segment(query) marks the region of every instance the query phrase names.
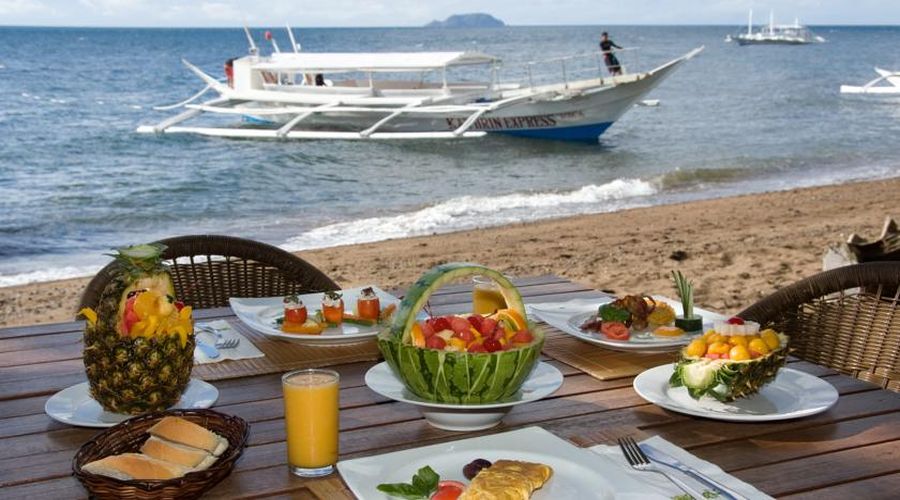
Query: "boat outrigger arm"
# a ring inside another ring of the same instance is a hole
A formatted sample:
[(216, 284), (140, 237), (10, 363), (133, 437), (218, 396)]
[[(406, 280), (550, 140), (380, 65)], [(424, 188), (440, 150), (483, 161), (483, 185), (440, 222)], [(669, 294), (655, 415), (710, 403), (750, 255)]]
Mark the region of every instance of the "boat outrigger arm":
[[(840, 93), (845, 94), (868, 94), (891, 95), (900, 95), (900, 72), (881, 69), (876, 67), (875, 70), (880, 76), (861, 86), (841, 85), (840, 89)], [(885, 83), (888, 85), (879, 85)]]
[[(371, 53), (275, 53), (268, 57), (253, 55), (234, 60), (233, 75), (228, 82), (219, 81), (184, 59), (184, 65), (206, 83), (206, 88), (183, 102), (160, 109), (183, 107), (184, 111), (155, 125), (138, 127), (138, 133), (189, 133), (216, 137), (291, 139), (447, 139), (483, 137), (488, 131), (533, 136), (546, 131), (548, 137), (561, 138), (560, 133), (594, 134), (594, 138), (678, 66), (701, 51), (700, 47), (651, 71), (544, 85), (502, 84), (495, 81), (497, 58), (476, 52)], [(493, 64), (491, 83), (447, 83), (447, 68), (474, 64)], [(217, 115), (238, 115), (263, 126), (218, 127), (178, 125), (206, 113)], [(442, 84), (429, 84), (418, 81), (374, 80), (372, 74), (440, 71), (444, 74)], [(321, 74), (364, 73), (369, 80), (348, 80), (324, 84)], [(200, 103), (193, 103), (211, 88), (219, 97)], [(318, 85), (309, 83), (314, 75)]]

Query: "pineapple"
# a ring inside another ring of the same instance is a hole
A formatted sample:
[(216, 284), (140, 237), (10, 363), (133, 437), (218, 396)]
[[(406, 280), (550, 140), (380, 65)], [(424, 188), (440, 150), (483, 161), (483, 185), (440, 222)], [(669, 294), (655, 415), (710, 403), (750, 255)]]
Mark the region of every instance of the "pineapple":
[(193, 363), (194, 338), (191, 308), (176, 301), (173, 282), (166, 267), (161, 263), (161, 254), (165, 247), (157, 243), (120, 248), (114, 256), (117, 265), (112, 278), (101, 294), (97, 310), (84, 309), (80, 312), (87, 320), (84, 338), (84, 363), (92, 397), (106, 410), (114, 413), (137, 414), (165, 409), (176, 403), (188, 384)]
[[(669, 382), (672, 387), (686, 387), (690, 396), (697, 400), (706, 395), (723, 402), (728, 402), (757, 393), (761, 387), (775, 378), (779, 369), (786, 362), (788, 337), (772, 330), (764, 330), (763, 334), (768, 343), (758, 337), (751, 340), (744, 339), (730, 344), (720, 341), (718, 333), (710, 333), (707, 339), (717, 340), (707, 345), (703, 339), (695, 340), (681, 351)], [(732, 335), (729, 339), (734, 340), (736, 336)]]

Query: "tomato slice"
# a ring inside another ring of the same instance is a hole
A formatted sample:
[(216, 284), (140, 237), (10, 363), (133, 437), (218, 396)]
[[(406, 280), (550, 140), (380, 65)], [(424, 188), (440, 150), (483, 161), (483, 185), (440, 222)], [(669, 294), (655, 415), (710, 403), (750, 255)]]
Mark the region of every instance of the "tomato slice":
[(431, 496), (431, 500), (455, 500), (463, 494), (464, 487), (461, 483), (454, 481), (441, 481), (436, 492)]
[(630, 335), (629, 329), (624, 323), (613, 321), (603, 321), (601, 328), (601, 332), (610, 340), (625, 341), (629, 339)]

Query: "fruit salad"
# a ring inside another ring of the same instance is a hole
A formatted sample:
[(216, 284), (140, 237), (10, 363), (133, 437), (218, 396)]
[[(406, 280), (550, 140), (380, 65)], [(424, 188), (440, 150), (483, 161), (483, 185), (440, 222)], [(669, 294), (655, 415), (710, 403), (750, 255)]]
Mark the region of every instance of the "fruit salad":
[(471, 353), (504, 351), (518, 347), (530, 345), (535, 339), (524, 318), (516, 311), (509, 309), (502, 309), (491, 315), (472, 314), (468, 315), (452, 315), (435, 317), (415, 323), (412, 330), (412, 342), (414, 346), (447, 351)]

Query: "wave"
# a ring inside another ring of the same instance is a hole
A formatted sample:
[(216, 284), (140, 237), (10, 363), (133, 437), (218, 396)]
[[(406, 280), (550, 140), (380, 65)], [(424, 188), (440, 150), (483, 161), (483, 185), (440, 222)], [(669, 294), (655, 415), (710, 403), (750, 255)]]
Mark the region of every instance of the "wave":
[(653, 181), (663, 190), (678, 189), (694, 187), (701, 184), (714, 183), (714, 184), (732, 182), (753, 176), (759, 174), (759, 169), (755, 169), (743, 167), (734, 167), (732, 168), (716, 168), (676, 169), (657, 176)]
[(94, 274), (103, 267), (95, 264), (88, 266), (74, 266), (50, 267), (34, 271), (15, 274), (4, 275), (0, 274), (0, 287), (7, 287), (20, 285), (37, 282), (55, 281), (72, 278), (89, 276)]
[(657, 190), (653, 183), (638, 179), (617, 179), (601, 185), (588, 185), (572, 191), (560, 192), (515, 193), (493, 196), (465, 196), (455, 198), (411, 212), (336, 223), (316, 228), (289, 239), (281, 246), (288, 251), (294, 251), (368, 242), (485, 227), (586, 213), (597, 213), (625, 208), (622, 201), (656, 194)]

